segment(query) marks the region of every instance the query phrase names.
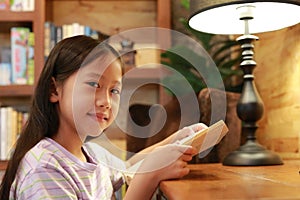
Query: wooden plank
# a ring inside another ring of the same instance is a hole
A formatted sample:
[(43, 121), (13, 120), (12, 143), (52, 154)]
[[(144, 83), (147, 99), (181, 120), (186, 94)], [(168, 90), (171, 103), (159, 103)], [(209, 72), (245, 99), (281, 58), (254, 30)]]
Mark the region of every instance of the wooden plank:
[(32, 12), (17, 12), (7, 11), (5, 10), (0, 12), (0, 21), (3, 22), (16, 22), (14, 21), (24, 22), (33, 21), (34, 19), (34, 13)]
[(167, 198), (171, 200), (180, 199), (204, 199), (208, 200), (213, 199), (296, 199), (300, 198), (300, 194), (298, 190), (300, 185), (299, 172), (300, 160), (296, 161), (287, 161), (284, 165), (266, 166), (244, 167), (236, 167), (224, 166), (221, 164), (206, 164), (190, 165), (191, 172), (184, 179), (164, 181), (160, 184), (160, 189)]
[(66, 24), (70, 24), (74, 22), (77, 22), (83, 25), (87, 25), (94, 29), (99, 31), (105, 34), (110, 35), (116, 34), (126, 30), (140, 27), (151, 26), (156, 26), (156, 1), (69, 1), (55, 0), (57, 1), (52, 1), (53, 5), (53, 9), (52, 16), (54, 23), (58, 25)]
[(254, 177), (257, 179), (259, 179), (274, 182), (286, 185), (295, 186), (299, 187), (300, 185), (299, 173), (300, 167), (300, 161), (298, 160), (284, 160), (284, 165), (268, 166), (258, 166), (250, 168), (250, 170), (246, 167), (240, 167), (236, 168), (234, 167), (222, 166), (226, 171), (234, 173), (245, 176)]
[(34, 67), (35, 73), (34, 80), (36, 86), (38, 78), (39, 77), (42, 70), (45, 62), (44, 57), (44, 27), (46, 8), (46, 4), (45, 0), (35, 0), (35, 10), (34, 17), (35, 19), (33, 23), (33, 27), (35, 44), (34, 49), (35, 53), (34, 60)]
[(32, 95), (34, 90), (34, 86), (30, 85), (9, 85), (5, 86), (0, 86), (0, 92), (1, 90), (0, 97), (19, 97), (30, 96)]
[(170, 0), (157, 0), (157, 26), (162, 28), (166, 28), (170, 29), (171, 27), (171, 8), (170, 4), (171, 4)]
[(299, 121), (300, 117), (299, 107), (300, 109), (300, 81), (299, 76), (300, 70), (299, 66), (300, 62), (300, 42), (299, 38), (300, 32), (300, 23), (291, 27), (276, 31), (258, 34), (259, 40), (255, 44), (255, 58), (258, 66), (254, 70), (256, 86), (265, 105), (264, 116), (258, 123), (259, 127), (257, 131), (258, 140), (265, 146), (274, 151), (275, 151), (285, 159), (289, 159), (296, 156), (297, 153), (300, 158), (300, 139), (299, 135), (300, 123)]
[[(109, 2), (120, 1), (134, 1), (132, 2), (141, 1), (157, 1), (155, 0), (62, 0), (65, 1), (79, 1), (83, 2), (88, 1), (105, 1)], [(61, 0), (57, 0), (55, 1), (59, 1)]]

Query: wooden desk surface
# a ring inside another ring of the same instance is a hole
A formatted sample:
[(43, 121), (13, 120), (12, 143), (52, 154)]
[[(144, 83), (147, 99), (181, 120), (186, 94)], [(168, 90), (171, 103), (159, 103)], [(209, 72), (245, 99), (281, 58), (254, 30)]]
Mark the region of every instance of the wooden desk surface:
[(160, 193), (169, 200), (189, 200), (200, 199), (207, 200), (228, 199), (232, 200), (253, 199), (275, 199), (280, 200), (289, 199), (300, 199), (300, 160), (296, 160), (294, 161), (284, 161), (284, 165), (246, 167), (228, 166), (224, 166), (221, 164), (204, 164), (188, 165), (191, 170), (190, 174), (183, 178), (178, 180), (170, 180), (161, 182), (160, 187)]

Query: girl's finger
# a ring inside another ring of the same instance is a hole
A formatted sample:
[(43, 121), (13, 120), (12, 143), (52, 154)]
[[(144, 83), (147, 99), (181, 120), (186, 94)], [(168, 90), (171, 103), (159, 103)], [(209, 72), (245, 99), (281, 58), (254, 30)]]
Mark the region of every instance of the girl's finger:
[(197, 154), (197, 149), (191, 146), (187, 145), (182, 145), (174, 144), (176, 147), (175, 146), (176, 150), (177, 150), (181, 153), (183, 154), (192, 155)]
[(207, 128), (207, 126), (205, 124), (201, 123), (197, 123), (189, 126), (194, 132), (197, 132), (203, 129)]
[(192, 156), (190, 155), (185, 155), (185, 154), (181, 156), (181, 160), (187, 162), (192, 160)]

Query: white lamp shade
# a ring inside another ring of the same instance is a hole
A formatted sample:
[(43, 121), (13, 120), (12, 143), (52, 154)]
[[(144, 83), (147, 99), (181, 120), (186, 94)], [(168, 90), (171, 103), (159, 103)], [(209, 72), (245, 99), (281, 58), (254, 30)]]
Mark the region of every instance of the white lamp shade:
[(258, 33), (272, 31), (280, 29), (300, 23), (300, 0), (294, 0), (289, 2), (288, 0), (282, 1), (261, 1), (241, 0), (237, 1), (221, 0), (217, 1), (207, 0), (207, 4), (205, 0), (190, 0), (190, 4), (192, 13), (188, 23), (193, 29), (204, 32), (215, 34), (243, 34), (245, 25), (242, 19), (240, 21), (240, 15), (237, 8), (246, 5), (254, 6), (253, 13), (253, 19), (249, 20), (249, 33)]

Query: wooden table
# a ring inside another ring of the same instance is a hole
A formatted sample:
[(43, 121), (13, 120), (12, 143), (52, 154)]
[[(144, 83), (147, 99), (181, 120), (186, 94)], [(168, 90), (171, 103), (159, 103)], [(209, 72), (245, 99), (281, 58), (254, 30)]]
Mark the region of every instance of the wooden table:
[(159, 190), (160, 198), (171, 200), (192, 200), (197, 199), (209, 200), (228, 199), (232, 200), (253, 199), (269, 199), (283, 200), (286, 199), (300, 199), (300, 160), (290, 161), (284, 161), (283, 165), (246, 167), (236, 166), (224, 166), (221, 164), (202, 164), (190, 165), (188, 166), (191, 170), (190, 174), (181, 179), (175, 180), (170, 180), (161, 182)]

